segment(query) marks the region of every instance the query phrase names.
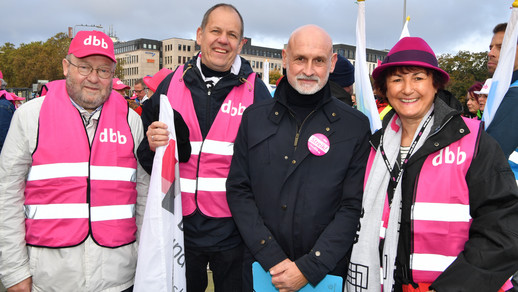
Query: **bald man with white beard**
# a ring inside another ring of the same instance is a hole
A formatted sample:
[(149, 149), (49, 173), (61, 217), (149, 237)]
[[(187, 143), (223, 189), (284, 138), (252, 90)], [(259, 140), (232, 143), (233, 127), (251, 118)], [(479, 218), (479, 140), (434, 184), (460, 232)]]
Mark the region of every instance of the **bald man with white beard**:
[(272, 282), (279, 291), (297, 291), (308, 283), (316, 285), (329, 273), (345, 278), (348, 263), (346, 255), (352, 245), (361, 210), (363, 178), (369, 151), (368, 139), (370, 134), (368, 118), (332, 96), (328, 80), (329, 74), (333, 71), (337, 58), (332, 49), (332, 40), (326, 31), (316, 25), (306, 25), (295, 30), (290, 37), (287, 48), (283, 52), (283, 62), (287, 75), (278, 85), (274, 99), (252, 105), (245, 111), (235, 143), (234, 154), (227, 183), (227, 198), (233, 217), (248, 248), (247, 262), (245, 266), (245, 283), (250, 284), (243, 291), (251, 291), (251, 262), (258, 261), (272, 276)]

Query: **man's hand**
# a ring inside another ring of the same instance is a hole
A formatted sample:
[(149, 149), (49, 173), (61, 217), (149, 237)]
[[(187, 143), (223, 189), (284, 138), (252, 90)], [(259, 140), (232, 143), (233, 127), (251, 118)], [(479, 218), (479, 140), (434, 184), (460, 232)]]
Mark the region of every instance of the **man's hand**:
[(148, 140), (149, 146), (152, 151), (155, 151), (157, 147), (167, 145), (169, 142), (169, 132), (167, 129), (167, 125), (164, 123), (159, 121), (155, 121), (149, 126), (147, 131), (146, 134)]
[(284, 260), (270, 269), (270, 273), (272, 276), (272, 284), (281, 292), (288, 292), (297, 291), (304, 287), (308, 282), (304, 275), (300, 271), (294, 262), (289, 259)]
[(9, 288), (7, 288), (7, 292), (30, 292), (32, 289), (32, 277), (29, 277), (21, 282)]

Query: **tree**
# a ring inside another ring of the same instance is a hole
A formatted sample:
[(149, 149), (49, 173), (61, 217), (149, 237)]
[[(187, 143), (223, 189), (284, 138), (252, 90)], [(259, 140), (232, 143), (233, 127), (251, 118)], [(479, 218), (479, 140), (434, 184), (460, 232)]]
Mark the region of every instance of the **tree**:
[(280, 77), (281, 79), (282, 74), (281, 74), (280, 70), (276, 69), (269, 71), (269, 83), (272, 84), (276, 84), (277, 81)]
[(44, 43), (40, 41), (27, 44), (22, 44), (16, 49), (13, 44), (9, 43), (4, 44), (0, 49), (4, 53), (0, 55), (0, 69), (4, 73), (4, 78), (8, 83), (8, 87), (16, 87), (25, 88), (29, 87), (38, 80), (50, 80), (63, 79), (62, 59), (66, 56), (71, 41), (65, 33), (59, 33), (50, 38)]
[(446, 54), (441, 55), (438, 57), (439, 67), (447, 72), (450, 76), (450, 81), (446, 88), (449, 91), (458, 99), (463, 103), (465, 103), (466, 95), (467, 91), (475, 82), (479, 81), (483, 82), (488, 78), (487, 65), (487, 52), (482, 52), (474, 53), (467, 51), (459, 51), (456, 55)]
[(125, 79), (124, 78), (124, 70), (123, 65), (125, 65), (126, 60), (123, 58), (118, 58), (117, 61), (115, 70), (114, 75), (114, 77), (118, 78), (121, 80)]

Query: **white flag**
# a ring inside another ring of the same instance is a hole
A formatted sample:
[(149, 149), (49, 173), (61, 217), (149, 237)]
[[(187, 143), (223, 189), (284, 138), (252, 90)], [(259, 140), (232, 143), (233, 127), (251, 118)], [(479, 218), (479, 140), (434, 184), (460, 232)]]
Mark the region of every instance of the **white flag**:
[(136, 292), (146, 291), (161, 292), (186, 292), (183, 222), (179, 177), (179, 169), (173, 111), (166, 95), (161, 95), (159, 120), (167, 124), (170, 130), (168, 146), (157, 147), (154, 159), (146, 208), (139, 242), (138, 259), (134, 288)]
[(518, 7), (513, 7), (510, 20), (509, 21), (504, 36), (497, 67), (493, 76), (491, 87), (489, 93), (484, 110), (482, 119), (485, 123), (486, 130), (492, 121), (499, 106), (510, 86), (512, 78), (515, 57), (518, 37), (518, 30), (516, 26), (518, 18)]
[(267, 58), (264, 63), (263, 72), (263, 82), (268, 85), (269, 85), (270, 81), (269, 80), (269, 61)]
[(408, 24), (410, 20), (410, 18), (411, 17), (407, 16), (403, 29), (401, 33), (400, 38), (401, 39), (405, 37), (410, 37), (409, 29), (408, 28)]
[(360, 0), (358, 3), (358, 12), (356, 30), (356, 50), (355, 73), (355, 89), (356, 94), (357, 108), (369, 118), (371, 131), (373, 133), (381, 128), (381, 122), (370, 81), (366, 58), (365, 18), (365, 4), (364, 0)]

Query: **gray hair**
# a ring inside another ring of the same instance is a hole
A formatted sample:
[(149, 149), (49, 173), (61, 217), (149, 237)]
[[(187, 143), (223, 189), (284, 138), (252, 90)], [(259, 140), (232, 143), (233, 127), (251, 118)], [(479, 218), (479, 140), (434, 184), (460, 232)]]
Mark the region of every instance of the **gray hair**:
[(7, 83), (4, 79), (0, 79), (0, 90), (5, 90), (7, 86)]

